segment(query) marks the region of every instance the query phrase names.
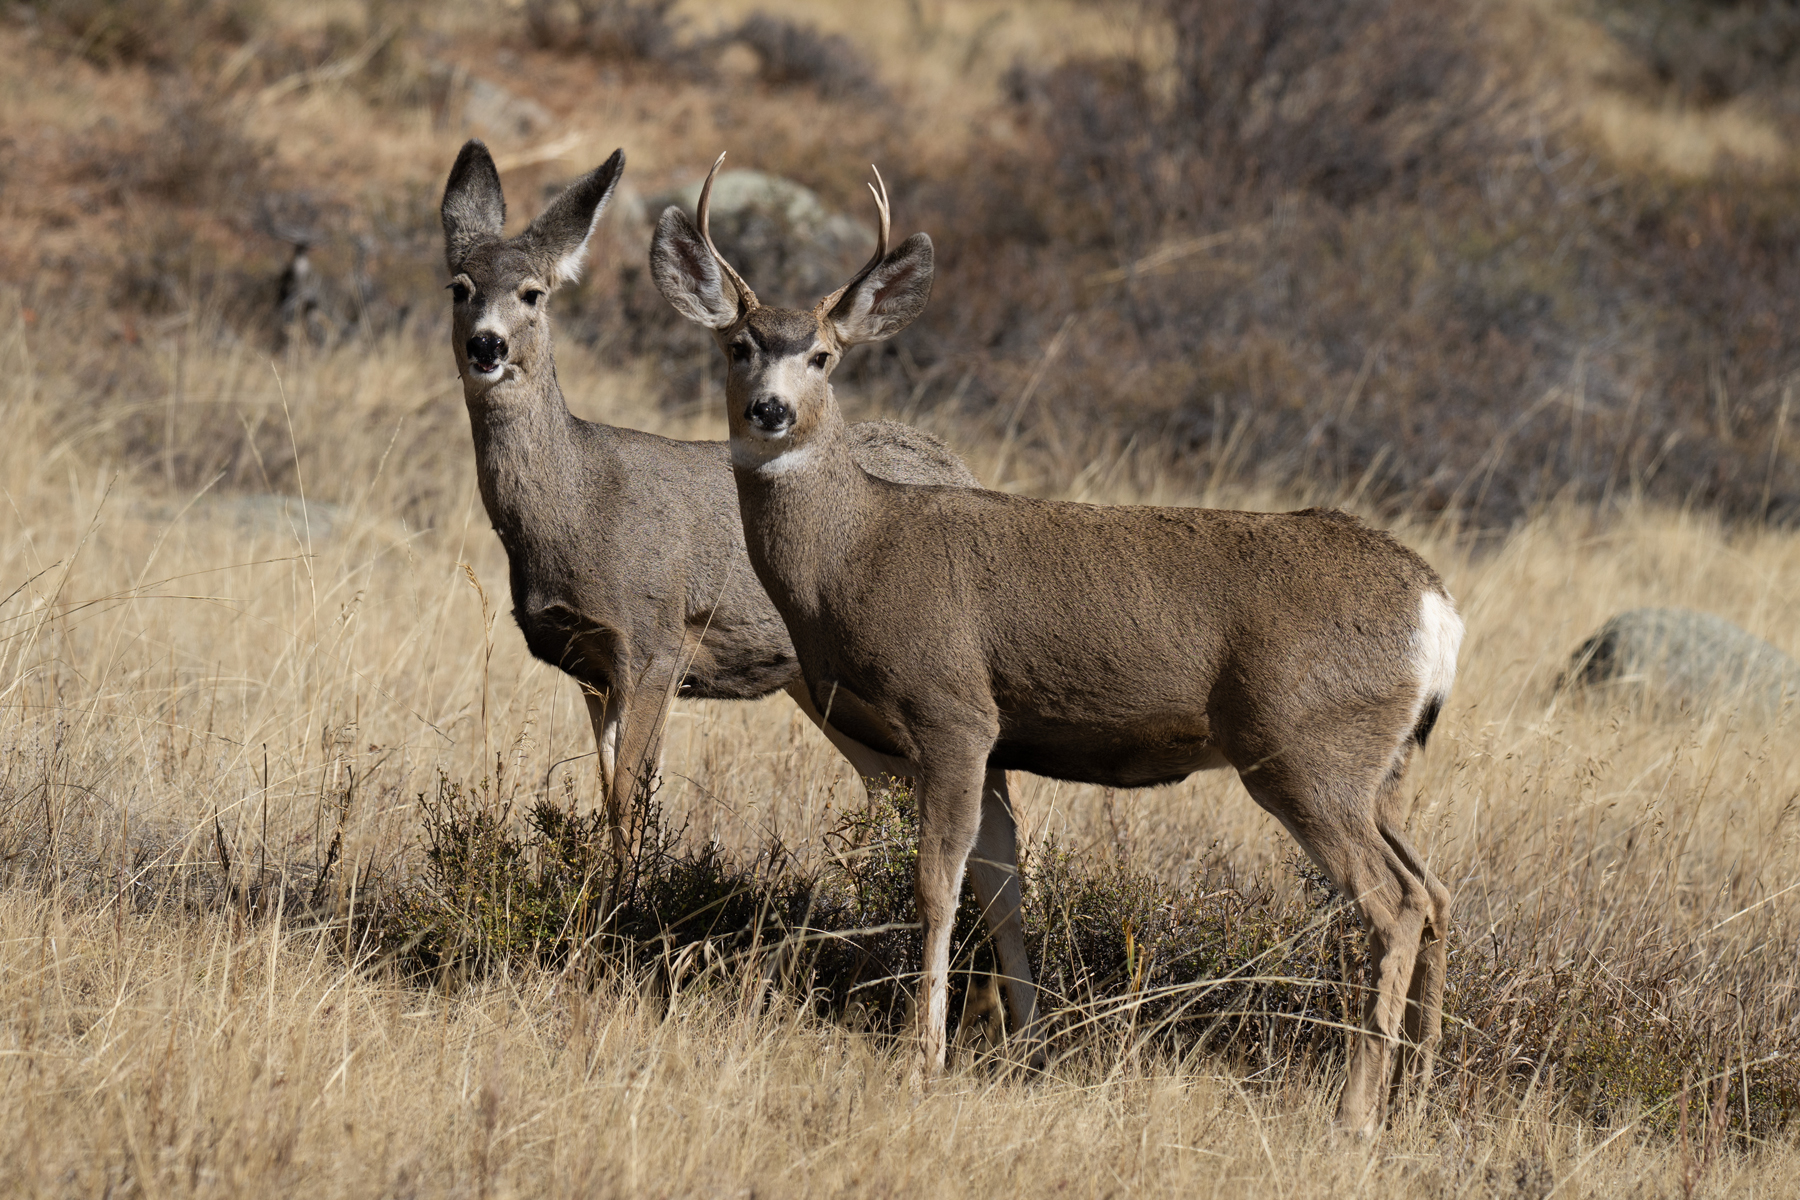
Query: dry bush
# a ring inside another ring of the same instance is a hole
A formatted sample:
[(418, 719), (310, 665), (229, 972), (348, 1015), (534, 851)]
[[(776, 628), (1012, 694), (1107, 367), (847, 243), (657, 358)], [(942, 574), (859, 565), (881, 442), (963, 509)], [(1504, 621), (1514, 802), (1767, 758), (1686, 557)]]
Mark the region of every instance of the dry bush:
[(810, 23), (758, 10), (736, 25), (712, 36), (686, 35), (687, 17), (674, 12), (674, 0), (530, 0), (524, 7), (525, 34), (532, 45), (563, 52), (579, 52), (613, 64), (647, 64), (694, 81), (709, 80), (718, 51), (735, 43), (755, 53), (757, 80), (774, 88), (808, 87), (824, 100), (874, 102), (885, 98), (875, 70), (854, 43), (840, 34), (826, 34)]
[[(922, 945), (912, 911), (919, 834), (910, 796), (893, 788), (838, 816), (812, 846), (788, 845), (777, 835), (746, 853), (688, 837), (654, 796), (641, 796), (630, 821), (631, 849), (618, 855), (598, 813), (577, 814), (574, 794), (534, 800), (520, 821), (486, 781), (470, 789), (441, 777), (433, 794), (419, 797), (424, 859), (419, 876), (370, 899), (357, 944), (386, 947), (398, 969), (436, 979), (535, 966), (591, 979), (637, 975), (666, 987), (730, 984), (741, 971), (760, 971), (819, 1016), (890, 1034), (904, 1033)], [(1314, 891), (1300, 904), (1262, 881), (1244, 879), (1224, 857), (1176, 887), (1125, 861), (1095, 862), (1051, 838), (1025, 856), (1024, 917), (1053, 1056), (1081, 1056), (1101, 1045), (1181, 1057), (1202, 1050), (1266, 1064), (1340, 1060), (1345, 1025), (1356, 1021), (1358, 981), (1343, 974), (1359, 932), (1347, 906), (1330, 902), (1329, 888), (1309, 869)], [(952, 1013), (995, 966), (973, 892), (965, 888), (952, 940)]]
[[(900, 210), (939, 238), (940, 283), (912, 358), (942, 386), (973, 369), (963, 402), (1005, 414), (1054, 342), (1059, 361), (1021, 417), (1023, 438), (1053, 445), (1043, 414), (1101, 413), (1172, 449), (1201, 479), (1249, 459), (1269, 484), (1367, 496), (1399, 509), (1452, 510), (1482, 526), (1506, 525), (1556, 495), (1598, 500), (1625, 490), (1717, 507), (1736, 516), (1791, 521), (1800, 511), (1800, 467), (1790, 429), (1793, 373), (1800, 368), (1789, 172), (1735, 167), (1684, 185), (1616, 171), (1532, 108), (1516, 70), (1482, 41), (1489, 10), (1420, 0), (1386, 6), (1291, 3), (1165, 6), (1174, 57), (1162, 76), (1138, 59), (1080, 60), (1010, 75), (1013, 113), (1028, 135), (972, 148), (968, 169), (900, 192)], [(914, 388), (890, 358), (868, 383)]]
[(758, 79), (773, 86), (809, 86), (824, 100), (856, 100), (874, 104), (886, 98), (878, 80), (878, 72), (849, 39), (841, 35), (822, 33), (814, 26), (760, 11), (751, 14), (728, 37), (754, 51), (758, 59)]
[(148, 129), (142, 133), (110, 127), (105, 137), (93, 140), (80, 151), (82, 176), (106, 191), (106, 203), (122, 207), (169, 205), (170, 215), (183, 212), (192, 224), (196, 217), (227, 216), (266, 183), (274, 148), (249, 133), (241, 102), (227, 94), (207, 91), (190, 83), (164, 83), (159, 88), (149, 112)]
[(585, 52), (602, 61), (643, 63), (697, 69), (701, 61), (689, 39), (681, 37), (685, 18), (671, 13), (675, 0), (528, 0), (524, 7), (525, 29), (532, 44), (548, 49)]
[(1612, 0), (1600, 7), (1603, 18), (1618, 41), (1638, 59), (1653, 82), (1685, 102), (1712, 105), (1795, 82), (1800, 65), (1800, 13), (1780, 0)]
[[(974, 112), (966, 137), (913, 126), (914, 104), (841, 37), (775, 14), (755, 14), (714, 37), (686, 33), (675, 10), (653, 4), (527, 7), (512, 28), (518, 44), (543, 43), (649, 65), (626, 85), (644, 90), (654, 136), (703, 160), (720, 143), (754, 145), (757, 166), (798, 177), (843, 211), (866, 214), (862, 163), (885, 164), (902, 228), (927, 228), (940, 248), (934, 303), (916, 328), (845, 365), (846, 388), (908, 412), (941, 405), (986, 421), (992, 436), (1059, 455), (1078, 430), (1101, 426), (1164, 449), (1196, 487), (1252, 464), (1266, 486), (1373, 502), (1386, 513), (1449, 511), (1471, 526), (1498, 531), (1552, 498), (1637, 494), (1785, 523), (1800, 513), (1794, 379), (1800, 365), (1791, 169), (1726, 163), (1705, 179), (1678, 181), (1606, 161), (1527, 93), (1529, 35), (1494, 45), (1498, 8), (1413, 0), (1390, 4), (1193, 4), (1159, 0), (1135, 11), (1159, 51), (1017, 66), (1000, 102)], [(436, 268), (431, 211), (442, 163), (380, 192), (323, 188), (252, 136), (238, 115), (242, 94), (173, 97), (141, 155), (106, 142), (91, 173), (145, 244), (80, 269), (111, 276), (104, 300), (158, 316), (210, 299), (242, 334), (283, 345), (273, 293), (286, 251), (244, 236), (246, 214), (303, 191), (329, 219), (305, 241), (326, 298), (304, 340), (327, 345), (406, 327)], [(660, 374), (671, 407), (707, 393), (717, 362), (643, 282), (638, 244), (563, 300), (566, 333), (636, 371)], [(268, 29), (272, 49), (239, 76), (276, 85), (355, 58), (374, 33), (338, 23), (323, 29)], [(768, 87), (687, 71), (733, 40), (754, 46)], [(367, 109), (426, 49), (395, 44), (392, 72), (369, 64), (342, 83)], [(881, 89), (880, 104), (836, 102), (864, 85)], [(667, 93), (671, 72), (693, 90)]]
[(1165, 6), (1175, 37), (1176, 94), (1160, 135), (1203, 174), (1185, 181), (1203, 185), (1194, 193), (1203, 207), (1237, 187), (1307, 190), (1343, 207), (1381, 197), (1391, 203), (1413, 200), (1425, 189), (1499, 154), (1513, 138), (1511, 100), (1500, 90), (1495, 64), (1480, 52), (1482, 9), (1440, 0), (1417, 0), (1404, 4), (1279, 0), (1275, 3), (1217, 5), (1173, 0)]
[(220, 42), (233, 46), (248, 41), (263, 12), (262, 0), (29, 0), (19, 6), (32, 19), (73, 52), (100, 65), (145, 64), (157, 67), (175, 67), (189, 64), (197, 52), (209, 53)]

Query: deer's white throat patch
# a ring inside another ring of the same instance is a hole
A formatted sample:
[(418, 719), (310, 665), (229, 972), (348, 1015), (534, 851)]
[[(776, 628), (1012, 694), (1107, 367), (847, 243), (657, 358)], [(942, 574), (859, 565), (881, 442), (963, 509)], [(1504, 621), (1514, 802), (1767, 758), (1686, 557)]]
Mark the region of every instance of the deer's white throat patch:
[(792, 446), (786, 431), (779, 438), (757, 439), (734, 437), (731, 442), (731, 456), (734, 466), (764, 477), (776, 477), (800, 469), (809, 463), (814, 456), (814, 449), (810, 445)]

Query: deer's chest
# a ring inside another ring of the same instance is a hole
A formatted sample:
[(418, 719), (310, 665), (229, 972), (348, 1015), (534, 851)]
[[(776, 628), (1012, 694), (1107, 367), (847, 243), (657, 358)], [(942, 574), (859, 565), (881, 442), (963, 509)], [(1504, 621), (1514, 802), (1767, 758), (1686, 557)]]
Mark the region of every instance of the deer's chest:
[(514, 607), (514, 616), (532, 655), (597, 688), (609, 689), (618, 657), (619, 639), (616, 631), (594, 620), (575, 608), (561, 603), (519, 604)]

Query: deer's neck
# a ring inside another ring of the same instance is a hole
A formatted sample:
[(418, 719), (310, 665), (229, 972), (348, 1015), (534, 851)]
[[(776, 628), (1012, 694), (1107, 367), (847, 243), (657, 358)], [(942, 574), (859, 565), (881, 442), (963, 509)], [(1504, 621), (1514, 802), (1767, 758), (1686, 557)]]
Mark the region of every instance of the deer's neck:
[(804, 443), (772, 458), (741, 453), (734, 440), (734, 465), (747, 548), (760, 578), (779, 608), (810, 612), (853, 553), (873, 498), (874, 485), (853, 458), (847, 427), (834, 405)]
[(508, 378), (479, 393), (465, 384), (465, 396), (470, 415), (480, 491), (491, 520), (511, 548), (516, 533), (526, 540), (543, 514), (559, 511), (590, 480), (584, 479), (576, 438), (576, 420), (569, 411), (555, 377), (554, 366), (547, 358), (520, 378)]

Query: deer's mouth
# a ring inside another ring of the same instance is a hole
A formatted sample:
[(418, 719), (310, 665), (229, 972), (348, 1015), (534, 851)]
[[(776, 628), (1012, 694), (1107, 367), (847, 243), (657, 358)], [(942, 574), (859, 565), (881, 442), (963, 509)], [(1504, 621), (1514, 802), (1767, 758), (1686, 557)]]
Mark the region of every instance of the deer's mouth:
[(768, 440), (778, 440), (784, 438), (790, 433), (797, 421), (797, 411), (776, 395), (763, 395), (747, 406), (744, 414), (749, 430), (758, 437)]
[(492, 383), (498, 381), (502, 375), (506, 364), (507, 346), (505, 339), (492, 332), (483, 332), (470, 338), (465, 347), (470, 373), (483, 382)]

